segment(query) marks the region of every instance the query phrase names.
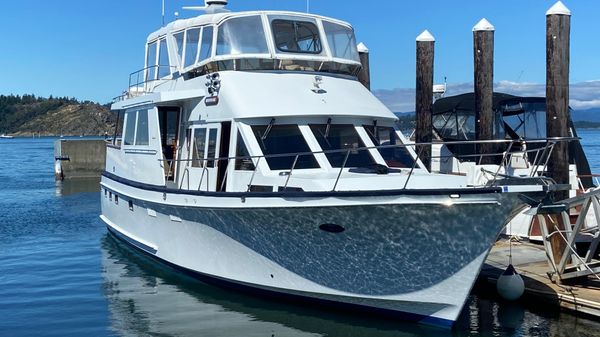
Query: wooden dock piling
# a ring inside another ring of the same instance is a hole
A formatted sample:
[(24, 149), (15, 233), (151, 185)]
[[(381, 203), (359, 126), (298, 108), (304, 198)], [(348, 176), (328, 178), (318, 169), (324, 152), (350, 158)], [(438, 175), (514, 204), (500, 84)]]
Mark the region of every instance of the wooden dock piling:
[[(568, 125), (569, 101), (570, 25), (571, 12), (559, 1), (546, 12), (546, 71), (547, 75), (546, 82), (546, 113), (547, 137), (569, 137)], [(548, 164), (549, 175), (558, 183), (565, 184), (569, 183), (568, 154), (568, 144), (563, 142), (555, 145)], [(555, 198), (559, 200), (566, 198), (567, 194), (563, 191), (555, 193)]]
[(369, 50), (361, 41), (357, 47), (359, 54), (360, 60), (362, 67), (358, 75), (358, 79), (360, 83), (361, 83), (369, 90), (371, 89), (370, 78), (369, 52)]
[[(433, 139), (432, 124), (433, 85), (434, 53), (435, 38), (426, 30), (416, 38), (416, 113), (416, 122), (415, 139), (416, 143), (427, 143), (431, 143)], [(421, 160), (428, 170), (431, 170), (431, 161), (432, 145), (417, 145), (417, 151)]]
[[(494, 139), (494, 122), (493, 99), (494, 34), (495, 28), (489, 21), (483, 17), (473, 29), (474, 63), (474, 82), (475, 104), (475, 126), (476, 140), (490, 140)], [(489, 154), (495, 152), (495, 147), (491, 144), (482, 144), (478, 146), (478, 152), (482, 154)], [(494, 158), (489, 156), (483, 156), (480, 161), (481, 164), (493, 164)]]

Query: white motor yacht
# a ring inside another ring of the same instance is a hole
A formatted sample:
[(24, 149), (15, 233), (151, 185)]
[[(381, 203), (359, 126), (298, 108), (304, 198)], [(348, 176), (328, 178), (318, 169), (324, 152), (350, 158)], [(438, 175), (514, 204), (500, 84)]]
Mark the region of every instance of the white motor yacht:
[(510, 214), (522, 206), (521, 193), (544, 193), (553, 186), (540, 178), (514, 187), (499, 180), (485, 186), (467, 186), (463, 176), (433, 174), (424, 169), (406, 138), (394, 128), (396, 116), (356, 79), (361, 67), (352, 25), (339, 20), (305, 13), (273, 11), (229, 12), (224, 7), (226, 1), (207, 1), (206, 14), (188, 19), (179, 19), (149, 35), (145, 47), (146, 63), (144, 69), (131, 75), (129, 87), (111, 108), (124, 114), (124, 135), (107, 146), (106, 170), (102, 176), (102, 218), (111, 233), (140, 250), (169, 265), (205, 281), (258, 294), (318, 303), (350, 310), (364, 310), (424, 323), (449, 327), (456, 320), (491, 247)]

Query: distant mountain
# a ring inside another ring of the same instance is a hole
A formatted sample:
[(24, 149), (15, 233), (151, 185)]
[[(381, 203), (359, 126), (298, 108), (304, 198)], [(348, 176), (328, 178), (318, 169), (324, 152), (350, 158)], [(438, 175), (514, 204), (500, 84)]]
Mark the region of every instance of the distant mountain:
[(116, 115), (109, 110), (107, 106), (87, 101), (79, 101), (73, 98), (62, 97), (58, 98), (43, 98), (32, 95), (17, 96), (13, 95), (0, 95), (0, 132), (16, 136), (29, 136), (33, 134), (45, 136), (60, 135), (102, 135), (113, 132), (116, 122)]
[(600, 122), (600, 108), (590, 108), (592, 109), (580, 110), (576, 110), (572, 111), (572, 118), (574, 122), (582, 121), (595, 122)]

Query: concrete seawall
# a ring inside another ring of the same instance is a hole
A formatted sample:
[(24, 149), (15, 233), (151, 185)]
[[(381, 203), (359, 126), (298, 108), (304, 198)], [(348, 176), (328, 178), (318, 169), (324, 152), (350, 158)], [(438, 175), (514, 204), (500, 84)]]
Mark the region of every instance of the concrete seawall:
[(57, 180), (76, 178), (86, 178), (99, 177), (104, 169), (105, 165), (106, 151), (106, 143), (103, 139), (93, 140), (84, 139), (80, 140), (65, 140), (61, 139), (56, 141), (54, 145), (55, 163), (55, 176)]

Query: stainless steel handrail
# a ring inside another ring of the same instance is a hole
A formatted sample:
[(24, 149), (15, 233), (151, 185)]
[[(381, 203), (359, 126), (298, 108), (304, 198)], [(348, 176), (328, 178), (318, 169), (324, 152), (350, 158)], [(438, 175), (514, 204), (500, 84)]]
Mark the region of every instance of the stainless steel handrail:
[[(113, 103), (125, 100), (125, 99), (133, 97), (132, 88), (140, 89), (140, 86), (143, 90), (139, 92), (141, 94), (151, 92), (147, 88), (147, 84), (153, 82), (158, 81), (162, 81), (162, 82), (174, 80), (173, 78), (169, 78), (165, 77), (161, 78), (158, 77), (158, 73), (161, 68), (169, 68), (169, 76), (173, 75), (178, 68), (176, 66), (164, 65), (152, 65), (154, 66), (145, 67), (137, 71), (133, 72), (129, 74), (129, 81), (128, 85), (127, 90), (120, 95), (113, 98)], [(147, 75), (150, 69), (156, 69), (156, 78), (149, 79)], [(133, 80), (134, 76), (137, 79)]]
[[(500, 176), (501, 167), (507, 167), (508, 163), (507, 159), (514, 154), (531, 153), (535, 152), (536, 154), (531, 170), (531, 176), (535, 175), (541, 166), (544, 173), (556, 143), (580, 140), (578, 137), (553, 137), (545, 139), (534, 139), (525, 141), (521, 140), (495, 140), (473, 141), (460, 141), (420, 143), (410, 143), (374, 146), (346, 149), (317, 151), (311, 152), (302, 152), (267, 155), (224, 157), (206, 159), (202, 159), (202, 161), (214, 161), (220, 163), (227, 160), (227, 172), (229, 168), (231, 160), (253, 160), (254, 164), (254, 169), (249, 181), (247, 191), (251, 190), (252, 183), (259, 168), (262, 159), (290, 157), (294, 156), (294, 161), (286, 179), (284, 190), (287, 186), (293, 172), (296, 168), (298, 157), (310, 155), (321, 154), (346, 153), (343, 163), (338, 172), (332, 191), (335, 191), (341, 176), (346, 166), (348, 158), (351, 152), (367, 151), (375, 149), (405, 148), (433, 144), (455, 145), (468, 144), (508, 144), (507, 150), (502, 152), (483, 154), (460, 155), (459, 158), (476, 158), (484, 156), (498, 157), (502, 155), (502, 159), (497, 170), (493, 176), (492, 182), (495, 183), (498, 176)], [(520, 150), (511, 152), (516, 142), (521, 145), (530, 144), (545, 144), (545, 146), (534, 149), (530, 148), (524, 151)], [(418, 151), (417, 158), (413, 158), (414, 162), (407, 175), (407, 180), (405, 183), (404, 190), (407, 186), (410, 178), (419, 165), (418, 160), (423, 151)], [(198, 159), (174, 159), (173, 162), (187, 162)], [(431, 158), (450, 158), (457, 157), (453, 155), (439, 156), (431, 156)], [(199, 191), (203, 180), (205, 172), (203, 171), (199, 186)], [(543, 166), (541, 161), (545, 159)]]

